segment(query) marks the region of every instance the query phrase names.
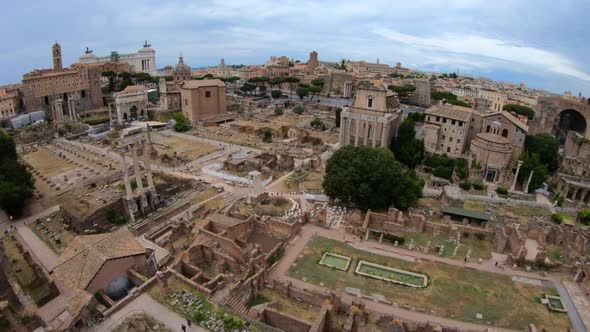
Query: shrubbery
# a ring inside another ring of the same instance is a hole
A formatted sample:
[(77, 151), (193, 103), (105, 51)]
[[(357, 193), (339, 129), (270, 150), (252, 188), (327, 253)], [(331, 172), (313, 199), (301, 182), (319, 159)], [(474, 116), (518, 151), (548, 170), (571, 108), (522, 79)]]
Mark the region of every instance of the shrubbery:
[(176, 120), (175, 121), (174, 127), (173, 129), (177, 132), (185, 132), (189, 130), (190, 130), (190, 123), (188, 119), (181, 113), (183, 112), (177, 112), (172, 115), (172, 119)]
[(487, 187), (481, 182), (473, 182), (472, 184), (474, 189), (477, 190), (483, 190)]
[(444, 178), (450, 180), (452, 176), (454, 170), (459, 178), (463, 179), (467, 179), (469, 174), (467, 166), (467, 160), (460, 158), (451, 158), (444, 154), (442, 155), (431, 155), (427, 157), (424, 163), (426, 166), (426, 171), (432, 173), (437, 177)]
[(304, 113), (304, 107), (300, 105), (293, 107), (293, 112), (300, 115)]
[(561, 224), (563, 222), (564, 218), (565, 217), (561, 214), (559, 213), (556, 213), (552, 214), (552, 221), (558, 224)]
[(469, 191), (471, 188), (471, 183), (469, 182), (463, 182), (459, 184), (460, 188), (466, 191)]
[(111, 209), (106, 212), (105, 216), (108, 222), (112, 224), (118, 225), (122, 225), (126, 223), (126, 219), (122, 216), (118, 216), (115, 211), (116, 210)]
[(585, 225), (589, 225), (590, 223), (590, 210), (584, 209), (582, 209), (577, 212), (578, 221), (581, 223)]
[(508, 193), (508, 189), (504, 187), (497, 187), (496, 189), (496, 193), (500, 195), (507, 195)]

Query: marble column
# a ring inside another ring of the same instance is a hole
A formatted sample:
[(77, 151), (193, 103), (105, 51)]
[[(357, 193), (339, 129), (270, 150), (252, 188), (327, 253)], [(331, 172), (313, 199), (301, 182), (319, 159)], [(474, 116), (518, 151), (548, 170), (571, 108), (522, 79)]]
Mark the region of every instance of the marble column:
[(532, 170), (527, 181), (524, 191), (526, 193), (528, 193), (529, 189), (529, 186), (532, 179), (533, 173), (534, 175), (534, 170)]
[(132, 144), (130, 147), (132, 150), (133, 164), (135, 176), (137, 187), (137, 191), (140, 192), (143, 190), (143, 186), (142, 181), (137, 154), (137, 150), (136, 146)]
[(510, 189), (510, 191), (514, 191), (515, 189), (517, 180), (521, 166), (523, 163), (523, 161), (519, 160), (518, 163), (516, 174), (515, 173), (514, 179), (512, 185)]
[(154, 188), (153, 178), (148, 154), (149, 154), (148, 149), (148, 144), (144, 142), (143, 145), (143, 155), (144, 167), (146, 171), (147, 175), (148, 186), (149, 190)]
[(378, 130), (376, 129), (380, 126), (379, 125), (376, 121), (373, 126), (373, 132), (372, 147), (374, 148), (376, 147), (377, 135)]
[(369, 132), (369, 124), (368, 120), (364, 120), (363, 137), (363, 145), (367, 145), (368, 138)]
[(351, 140), (352, 128), (352, 120), (349, 116), (347, 119), (347, 123), (346, 127), (347, 127), (345, 140), (345, 144), (350, 144)]
[(345, 144), (344, 140), (346, 131), (346, 123), (345, 121), (341, 121), (340, 127), (339, 130), (339, 137), (338, 141), (340, 145), (340, 146), (344, 146)]
[(120, 152), (122, 169), (123, 171), (124, 183), (126, 191), (126, 194), (128, 199), (132, 196), (132, 192), (128, 171), (128, 166), (126, 162), (126, 158), (124, 152)]
[(389, 125), (383, 124), (381, 124), (382, 131), (381, 136), (381, 145), (382, 147), (386, 147), (388, 146), (387, 137), (386, 132), (387, 134)]
[(356, 120), (355, 118), (355, 124), (356, 130), (355, 128), (356, 133), (355, 136), (355, 140), (354, 145), (357, 146), (359, 141), (359, 137), (360, 129), (361, 120), (357, 118)]

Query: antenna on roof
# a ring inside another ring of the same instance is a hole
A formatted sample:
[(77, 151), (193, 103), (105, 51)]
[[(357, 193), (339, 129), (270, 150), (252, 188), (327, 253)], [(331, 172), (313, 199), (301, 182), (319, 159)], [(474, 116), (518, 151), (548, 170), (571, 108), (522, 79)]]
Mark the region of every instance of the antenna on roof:
[(148, 44), (148, 42), (146, 39), (144, 42), (144, 47), (151, 47), (151, 44)]
[(85, 54), (88, 54), (93, 52), (93, 50), (89, 50), (89, 48), (90, 47), (86, 46)]

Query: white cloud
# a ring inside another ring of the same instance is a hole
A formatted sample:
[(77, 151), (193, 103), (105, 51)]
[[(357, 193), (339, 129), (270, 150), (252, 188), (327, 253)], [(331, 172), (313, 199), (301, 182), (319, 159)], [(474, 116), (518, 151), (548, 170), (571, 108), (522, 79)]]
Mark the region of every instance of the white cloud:
[(548, 71), (581, 79), (590, 82), (590, 75), (577, 68), (573, 62), (561, 54), (527, 46), (519, 42), (509, 41), (467, 34), (446, 34), (435, 37), (422, 37), (405, 34), (391, 29), (380, 27), (373, 27), (372, 32), (386, 39), (420, 49), (429, 52), (447, 53), (477, 56), (478, 60), (472, 63), (483, 67), (487, 59), (506, 61), (511, 63), (535, 67), (540, 70)]

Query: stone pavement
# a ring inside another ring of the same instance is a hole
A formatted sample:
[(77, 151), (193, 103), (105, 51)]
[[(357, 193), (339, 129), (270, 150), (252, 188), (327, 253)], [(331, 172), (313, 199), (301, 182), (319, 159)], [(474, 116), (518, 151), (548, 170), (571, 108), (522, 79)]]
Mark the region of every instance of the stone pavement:
[(155, 300), (146, 293), (144, 293), (133, 300), (98, 325), (84, 330), (88, 332), (105, 332), (110, 331), (123, 322), (126, 317), (139, 313), (144, 313), (152, 317), (163, 324), (172, 331), (181, 331), (181, 325), (183, 324), (187, 327), (186, 331), (195, 332), (206, 332), (207, 330), (194, 324), (189, 328), (186, 323), (186, 319), (164, 306)]
[[(400, 254), (416, 258), (440, 262), (461, 267), (468, 267), (478, 270), (512, 276), (517, 276), (546, 281), (550, 279), (536, 274), (506, 268), (501, 269), (489, 264), (466, 263), (462, 261), (440, 257), (394, 247), (390, 245), (358, 240), (360, 238), (337, 230), (326, 229), (313, 225), (307, 224), (302, 229), (298, 236), (291, 240), (286, 249), (283, 257), (270, 272), (269, 278), (280, 281), (290, 281), (297, 288), (311, 289), (320, 292), (324, 292), (323, 288), (313, 284), (289, 277), (287, 271), (313, 235), (317, 235), (346, 242), (358, 248), (377, 250), (382, 255), (398, 258)], [(365, 304), (368, 310), (395, 316), (415, 322), (434, 322), (445, 326), (458, 328), (463, 330), (484, 331), (512, 331), (510, 330), (469, 323), (426, 314), (400, 308), (385, 304), (362, 299), (361, 302)], [(351, 304), (353, 300), (358, 302), (359, 299), (348, 294), (339, 293), (345, 303)]]
[(556, 282), (558, 291), (568, 310), (568, 315), (576, 331), (581, 331), (581, 332), (590, 330), (590, 299), (585, 295), (583, 290), (574, 282), (570, 281), (566, 281), (560, 282)]

